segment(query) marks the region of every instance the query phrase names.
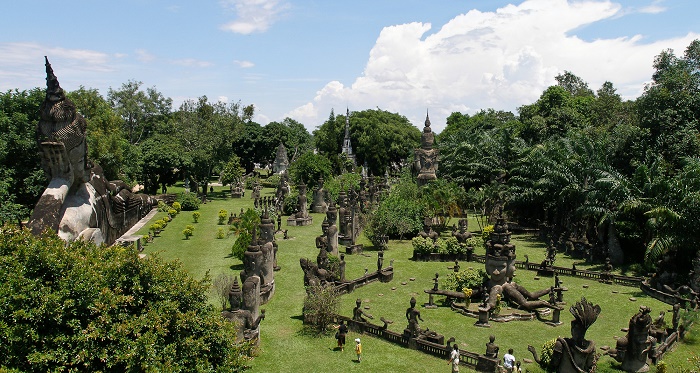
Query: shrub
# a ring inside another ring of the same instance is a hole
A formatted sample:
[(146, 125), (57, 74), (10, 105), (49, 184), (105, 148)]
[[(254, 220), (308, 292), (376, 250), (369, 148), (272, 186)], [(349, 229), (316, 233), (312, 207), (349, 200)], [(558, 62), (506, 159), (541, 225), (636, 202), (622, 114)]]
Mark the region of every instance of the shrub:
[(476, 236), (472, 236), (466, 240), (466, 245), (467, 247), (471, 246), (475, 249), (483, 249), (485, 245), (485, 243), (481, 238)]
[(185, 237), (185, 239), (189, 239), (189, 237), (193, 235), (194, 227), (190, 225), (188, 225), (182, 232)]
[(254, 185), (257, 183), (255, 182), (259, 182), (259, 178), (257, 177), (246, 177), (245, 180), (244, 185), (245, 189), (247, 189), (252, 190)]
[(197, 211), (194, 211), (192, 214), (192, 216), (194, 223), (198, 223), (198, 221), (201, 215), (201, 213)]
[(158, 200), (158, 211), (161, 212), (166, 212), (168, 209), (167, 203), (166, 205), (165, 202), (161, 200)]
[(432, 240), (417, 236), (412, 239), (412, 244), (414, 251), (420, 254), (428, 254), (433, 252), (434, 246)]
[(315, 327), (318, 333), (326, 332), (333, 321), (338, 311), (338, 307), (340, 299), (340, 293), (332, 286), (327, 286), (315, 285), (307, 288), (307, 294), (304, 299), (303, 314), (305, 320), (311, 320), (311, 325)]
[(488, 225), (483, 228), (481, 236), (483, 241), (483, 242), (487, 242), (490, 238), (490, 233), (492, 233), (494, 229), (494, 226), (492, 225)]
[(178, 214), (182, 209), (182, 205), (179, 202), (175, 201), (172, 205), (172, 208), (176, 210)]
[(458, 254), (465, 253), (466, 249), (462, 248), (462, 247), (456, 237), (449, 237), (444, 240), (445, 251), (449, 254)]
[(229, 292), (235, 280), (235, 275), (230, 274), (220, 273), (213, 281), (211, 290), (220, 303), (223, 311), (227, 309), (229, 304)]
[[(280, 179), (280, 175), (278, 174), (274, 174), (266, 179), (262, 180), (260, 184), (264, 187), (269, 188), (275, 188), (279, 185)], [(252, 190), (252, 184), (251, 186), (250, 190), (251, 188)]]
[(177, 262), (165, 261), (154, 254), (142, 259), (133, 248), (98, 246), (91, 242), (80, 240), (67, 243), (55, 235), (34, 236), (29, 231), (0, 226), (0, 263), (0, 294), (22, 294), (4, 303), (0, 318), (3, 331), (0, 352), (2, 359), (0, 371), (31, 372), (65, 372), (70, 371), (103, 372), (170, 371), (197, 372), (237, 372), (243, 370), (251, 350), (250, 344), (238, 344), (231, 336), (236, 334), (235, 325), (224, 320), (218, 312), (214, 312), (208, 300), (209, 279), (195, 280)]
[(221, 225), (226, 221), (228, 217), (228, 213), (226, 210), (222, 209), (218, 211), (218, 224)]
[(171, 217), (175, 217), (177, 215), (178, 211), (174, 209), (170, 209), (169, 208), (168, 213)]
[(444, 286), (449, 290), (461, 292), (467, 289), (478, 289), (482, 286), (483, 282), (487, 280), (487, 272), (482, 268), (474, 269), (476, 268), (469, 268), (458, 272), (452, 272), (448, 275)]
[(224, 229), (225, 228), (219, 227), (216, 234), (216, 238), (218, 239), (222, 239), (226, 237), (226, 233)]
[(541, 351), (540, 362), (540, 366), (544, 368), (548, 368), (551, 362), (551, 359), (553, 355), (554, 347), (556, 343), (556, 338), (545, 342), (542, 346)]
[(328, 265), (327, 270), (331, 276), (332, 279), (336, 280), (340, 280), (340, 260), (338, 256), (333, 255), (329, 253), (327, 256), (328, 256)]
[(181, 206), (181, 210), (186, 211), (193, 211), (198, 210), (200, 205), (200, 201), (197, 197), (196, 193), (185, 192), (178, 194), (177, 202), (179, 202)]
[(232, 247), (232, 255), (240, 260), (243, 260), (244, 254), (247, 248), (250, 244), (252, 240), (252, 235), (245, 230), (239, 233), (237, 238)]

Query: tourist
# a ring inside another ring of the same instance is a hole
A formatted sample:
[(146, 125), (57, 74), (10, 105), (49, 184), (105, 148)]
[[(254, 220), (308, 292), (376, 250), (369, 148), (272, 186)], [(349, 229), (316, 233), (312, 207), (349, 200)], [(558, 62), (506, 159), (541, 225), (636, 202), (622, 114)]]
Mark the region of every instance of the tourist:
[(337, 346), (341, 349), (339, 350), (344, 351), (344, 346), (346, 342), (346, 335), (348, 331), (347, 325), (344, 322), (344, 320), (341, 320), (339, 325), (334, 326), (334, 328), (339, 330), (336, 332)]
[(506, 372), (511, 373), (513, 372), (513, 369), (515, 365), (515, 358), (513, 354), (513, 350), (511, 347), (508, 351), (508, 353), (504, 355), (503, 360), (503, 365), (506, 370)]
[(358, 363), (361, 362), (362, 351), (362, 347), (361, 343), (360, 338), (356, 338), (355, 340), (356, 344), (355, 348), (355, 352), (357, 356), (357, 359)]
[(459, 356), (460, 356), (457, 344), (455, 344), (457, 343), (453, 344), (453, 349), (450, 354), (450, 360), (449, 360), (447, 365), (452, 364), (452, 373), (459, 372)]

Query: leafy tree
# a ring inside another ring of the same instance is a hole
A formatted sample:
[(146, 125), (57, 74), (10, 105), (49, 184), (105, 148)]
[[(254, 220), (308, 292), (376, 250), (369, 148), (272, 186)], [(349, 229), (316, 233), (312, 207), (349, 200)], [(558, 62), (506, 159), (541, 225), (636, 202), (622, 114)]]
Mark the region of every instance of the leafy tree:
[(187, 168), (190, 164), (191, 160), (189, 156), (185, 151), (181, 143), (168, 136), (158, 134), (144, 141), (140, 147), (142, 151), (142, 181), (145, 187), (145, 193), (154, 194), (158, 193), (159, 185), (164, 192), (168, 186), (172, 185), (180, 179), (177, 171)]
[(148, 88), (144, 91), (140, 88), (144, 84), (139, 81), (130, 80), (126, 83), (123, 83), (119, 90), (109, 89), (107, 98), (116, 114), (122, 119), (122, 125), (127, 141), (131, 144), (136, 144), (149, 136), (149, 132), (154, 131), (157, 127), (159, 122), (165, 122), (171, 113), (172, 99), (164, 97), (155, 87)]
[(276, 154), (276, 150), (281, 142), (287, 150), (289, 159), (291, 164), (299, 156), (304, 153), (313, 149), (313, 141), (311, 136), (302, 124), (290, 118), (286, 118), (281, 122), (271, 122), (262, 128), (262, 133), (261, 135), (263, 147), (263, 153), (262, 157), (263, 163), (269, 164), (273, 164)]
[(254, 171), (256, 163), (263, 163), (263, 155), (265, 152), (265, 145), (262, 138), (262, 127), (260, 124), (250, 121), (246, 121), (243, 125), (242, 132), (232, 143), (232, 148), (237, 156), (240, 157), (240, 162), (245, 168), (246, 175)]
[(156, 256), (140, 259), (135, 250), (118, 246), (100, 247), (85, 241), (74, 241), (67, 244), (53, 233), (35, 237), (29, 231), (5, 226), (0, 229), (3, 239), (0, 243), (0, 296), (11, 301), (0, 303), (0, 369), (30, 372), (69, 371), (113, 371), (132, 372), (141, 371), (206, 372), (239, 371), (244, 368), (251, 346), (233, 342), (234, 324), (225, 321), (209, 304), (207, 294), (210, 285), (208, 278), (198, 281), (191, 278), (178, 262), (166, 262)]
[(231, 152), (230, 143), (240, 135), (244, 123), (251, 119), (245, 115), (252, 110), (243, 110), (240, 103), (233, 103), (228, 105), (222, 102), (210, 103), (206, 96), (201, 96), (196, 102), (192, 100), (185, 101), (175, 115), (175, 122), (180, 140), (185, 150), (190, 154), (192, 161), (188, 170), (189, 174), (202, 188), (202, 192), (206, 195), (210, 176), (215, 168), (228, 159)]
[(39, 150), (36, 140), (36, 128), (39, 118), (39, 108), (44, 99), (44, 91), (38, 88), (27, 91), (20, 91), (16, 90), (0, 93), (0, 212), (3, 221), (18, 221), (26, 217), (47, 184), (46, 178), (40, 165)]
[(242, 170), (240, 160), (240, 158), (234, 154), (232, 154), (229, 159), (229, 160), (223, 167), (220, 175), (222, 184), (225, 185), (232, 185), (240, 180), (242, 176)]
[(308, 288), (306, 297), (304, 299), (303, 314), (305, 319), (312, 320), (312, 324), (318, 333), (323, 333), (327, 331), (338, 313), (338, 309), (340, 300), (340, 294), (334, 286), (313, 285)]
[(302, 182), (311, 188), (312, 185), (315, 185), (319, 178), (322, 177), (327, 181), (331, 175), (331, 164), (329, 160), (320, 154), (316, 154), (311, 151), (308, 151), (300, 156), (297, 160), (290, 165), (289, 172), (291, 179), (296, 185)]

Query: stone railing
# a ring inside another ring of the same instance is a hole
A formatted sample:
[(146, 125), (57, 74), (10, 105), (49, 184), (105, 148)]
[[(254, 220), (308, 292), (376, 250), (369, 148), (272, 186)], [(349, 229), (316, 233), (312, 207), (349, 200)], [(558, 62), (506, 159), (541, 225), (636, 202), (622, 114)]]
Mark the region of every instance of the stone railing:
[(690, 300), (679, 296), (674, 294), (667, 293), (651, 287), (648, 281), (643, 281), (640, 285), (641, 290), (646, 294), (669, 305), (673, 305), (679, 302), (682, 308), (690, 308)]
[[(625, 276), (593, 271), (575, 269), (571, 268), (552, 266), (551, 269), (562, 275), (583, 278), (598, 281), (609, 281), (616, 284), (633, 287), (640, 287), (644, 279), (641, 277)], [(536, 271), (540, 270), (540, 265), (535, 263), (516, 261), (514, 264), (516, 268), (532, 271)], [(485, 263), (485, 255), (474, 254), (472, 257), (473, 261), (481, 263)]]
[(365, 275), (356, 279), (350, 280), (343, 282), (337, 281), (335, 284), (335, 289), (341, 294), (351, 293), (355, 289), (363, 286), (375, 281), (386, 282), (390, 282), (393, 278), (393, 267), (389, 266), (379, 271), (372, 272)]
[[(418, 350), (424, 353), (432, 355), (442, 359), (448, 359), (451, 351), (449, 344), (445, 345), (437, 344), (421, 338), (410, 338), (406, 335), (391, 331), (382, 326), (373, 324), (369, 322), (356, 321), (344, 316), (336, 315), (336, 321), (344, 320), (349, 329), (358, 333), (371, 335), (376, 337), (401, 346)], [(499, 361), (476, 353), (460, 350), (460, 365), (483, 372), (494, 372), (497, 366)]]

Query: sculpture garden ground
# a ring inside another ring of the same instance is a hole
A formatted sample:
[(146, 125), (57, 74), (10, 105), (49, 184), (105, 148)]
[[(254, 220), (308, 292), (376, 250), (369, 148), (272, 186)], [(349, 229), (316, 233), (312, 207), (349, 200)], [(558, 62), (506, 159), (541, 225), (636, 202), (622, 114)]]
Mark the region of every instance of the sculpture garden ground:
[[(313, 239), (321, 232), (322, 214), (314, 214), (314, 224), (307, 226), (287, 226), (289, 239), (284, 241), (281, 233), (277, 235), (279, 271), (275, 273), (276, 295), (263, 308), (268, 311), (261, 325), (260, 355), (252, 361), (252, 371), (263, 372), (286, 371), (447, 371), (446, 361), (412, 350), (403, 348), (372, 337), (351, 332), (348, 336), (349, 342), (361, 336), (363, 347), (363, 360), (361, 364), (356, 363), (351, 348), (343, 352), (335, 351), (335, 340), (332, 334), (320, 337), (305, 332), (301, 315), (304, 296), (303, 273), (298, 264), (300, 257), (315, 258), (317, 254)], [(242, 262), (229, 254), (235, 237), (216, 239), (219, 209), (237, 213), (243, 208), (253, 207), (253, 200), (247, 196), (239, 199), (224, 197), (226, 188), (215, 187), (215, 193), (210, 195), (209, 203), (201, 205), (199, 222), (194, 224), (190, 212), (182, 211), (161, 234), (145, 246), (144, 254), (151, 255), (158, 251), (164, 259), (179, 259), (195, 278), (201, 278), (208, 270), (212, 279), (221, 273), (237, 275), (242, 268)], [(380, 317), (395, 321), (388, 328), (399, 333), (406, 327), (405, 311), (411, 297), (416, 297), (419, 306), (428, 302), (428, 296), (422, 290), (432, 288), (434, 274), (439, 272), (441, 289), (453, 263), (411, 261), (412, 249), (410, 240), (390, 242), (384, 256), (386, 265), (393, 259), (394, 279), (387, 283), (375, 282), (341, 297), (339, 313), (351, 317), (356, 299), (362, 299), (367, 312), (373, 315), (377, 324)], [(475, 320), (442, 306), (435, 309), (419, 308), (423, 319), (420, 326), (454, 338), (461, 349), (482, 354), (491, 334), (495, 335), (500, 359), (507, 348), (513, 348), (517, 359), (532, 358), (527, 349), (528, 343), (537, 346), (558, 336), (568, 336), (572, 315), (565, 311), (561, 313), (562, 326), (552, 327), (538, 321), (500, 323), (492, 322), (490, 328), (474, 327)], [(565, 294), (566, 308), (583, 297), (603, 308), (599, 318), (588, 331), (586, 338), (595, 341), (597, 346), (615, 346), (615, 336), (625, 336), (620, 329), (626, 327), (630, 318), (643, 305), (650, 307), (654, 316), (663, 310), (670, 311), (670, 306), (645, 296), (638, 288), (607, 284), (561, 276), (562, 283), (569, 289)], [(346, 278), (357, 278), (376, 269), (377, 253), (363, 236), (360, 242), (365, 244), (364, 255), (346, 255)], [(513, 235), (521, 261), (527, 254), (531, 262), (540, 262), (545, 256), (545, 244), (528, 235)], [(663, 358), (670, 368), (689, 367), (687, 360), (698, 346), (684, 343)], [(518, 270), (515, 280), (527, 288), (539, 289), (551, 286), (552, 278), (535, 279), (536, 272)], [(556, 265), (569, 268), (574, 262), (580, 270), (587, 266), (560, 253)], [(599, 372), (617, 364), (609, 357), (603, 356), (599, 364)], [(195, 225), (194, 235), (185, 241), (182, 231), (186, 225)], [(483, 268), (483, 263), (461, 262), (462, 268)], [(535, 362), (523, 366), (530, 371), (541, 371)], [(271, 195), (275, 190), (264, 189), (261, 195)], [(170, 192), (180, 192), (181, 188), (173, 187)], [(479, 226), (471, 220), (471, 230)], [(146, 225), (139, 234), (148, 233)], [(441, 297), (436, 297), (437, 304), (441, 305)], [(475, 254), (484, 254), (482, 249)]]

